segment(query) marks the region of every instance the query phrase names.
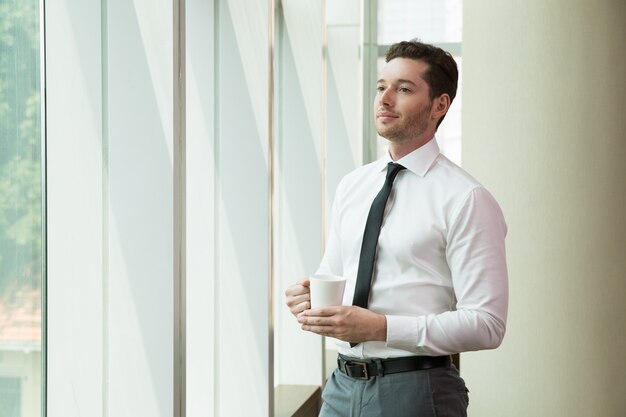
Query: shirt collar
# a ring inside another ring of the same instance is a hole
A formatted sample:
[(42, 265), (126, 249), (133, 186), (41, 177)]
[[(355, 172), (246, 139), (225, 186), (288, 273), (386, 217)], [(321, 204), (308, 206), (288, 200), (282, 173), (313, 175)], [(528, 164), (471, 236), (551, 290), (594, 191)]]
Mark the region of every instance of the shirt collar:
[(430, 141), (396, 161), (393, 161), (388, 151), (382, 158), (379, 159), (380, 167), (380, 171), (384, 170), (389, 162), (395, 162), (405, 167), (405, 168), (422, 177), (424, 177), (440, 153), (440, 149), (434, 136)]

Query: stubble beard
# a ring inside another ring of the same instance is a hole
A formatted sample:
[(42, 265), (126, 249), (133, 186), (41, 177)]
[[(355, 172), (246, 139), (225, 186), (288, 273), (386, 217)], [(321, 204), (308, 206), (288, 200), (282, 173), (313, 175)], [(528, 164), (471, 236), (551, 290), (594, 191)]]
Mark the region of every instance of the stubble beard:
[(432, 107), (432, 103), (427, 107), (425, 108), (417, 114), (407, 119), (406, 122), (398, 124), (387, 129), (386, 130), (384, 125), (382, 129), (377, 126), (377, 131), (378, 135), (392, 142), (397, 143), (405, 142), (420, 137), (428, 128), (429, 115)]

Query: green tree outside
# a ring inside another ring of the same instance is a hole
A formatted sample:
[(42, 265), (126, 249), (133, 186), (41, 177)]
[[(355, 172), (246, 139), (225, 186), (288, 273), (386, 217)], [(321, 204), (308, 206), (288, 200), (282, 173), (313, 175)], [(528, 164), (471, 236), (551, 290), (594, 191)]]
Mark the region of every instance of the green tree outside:
[(34, 0), (0, 0), (0, 302), (8, 302), (17, 289), (25, 288), (41, 288), (42, 268), (42, 194), (41, 171), (41, 111), (39, 2)]

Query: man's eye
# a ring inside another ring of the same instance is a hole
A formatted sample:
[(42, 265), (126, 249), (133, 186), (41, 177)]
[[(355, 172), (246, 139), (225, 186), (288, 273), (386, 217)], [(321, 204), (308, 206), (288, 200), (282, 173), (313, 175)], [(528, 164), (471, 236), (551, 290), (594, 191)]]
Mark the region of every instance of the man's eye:
[(385, 87), (383, 86), (377, 86), (377, 91), (381, 92), (385, 90)]
[(411, 92), (411, 90), (405, 87), (401, 87), (398, 89), (400, 92), (407, 93)]

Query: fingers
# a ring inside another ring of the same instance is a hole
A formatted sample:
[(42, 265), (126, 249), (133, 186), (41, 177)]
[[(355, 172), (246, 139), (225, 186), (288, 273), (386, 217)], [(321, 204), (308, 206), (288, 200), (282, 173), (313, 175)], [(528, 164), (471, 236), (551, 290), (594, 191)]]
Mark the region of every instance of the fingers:
[(324, 336), (332, 336), (336, 333), (335, 332), (334, 328), (331, 326), (318, 326), (306, 325), (302, 325), (302, 330), (318, 334)]
[(304, 302), (310, 302), (310, 294), (307, 292), (298, 292), (296, 293), (287, 295), (286, 300), (286, 304), (290, 307), (291, 307)]
[(309, 317), (304, 314), (299, 316), (298, 317), (298, 322), (304, 325), (323, 326), (329, 326), (333, 324), (327, 318), (323, 317)]
[(309, 283), (309, 279), (305, 279), (300, 281), (296, 284), (289, 287), (285, 290), (286, 300), (286, 304), (290, 309), (291, 313), (295, 316), (310, 308), (310, 292), (308, 287)]
[(312, 317), (305, 314), (298, 315), (298, 321), (301, 325), (302, 330), (307, 331), (326, 336), (334, 333), (335, 327), (332, 318), (318, 316)]
[(308, 285), (309, 285), (309, 281), (307, 280), (303, 280), (289, 287), (285, 290), (285, 294), (288, 298), (291, 296), (296, 296), (304, 294), (309, 294), (310, 291)]
[(307, 316), (328, 317), (334, 316), (341, 313), (344, 310), (342, 306), (336, 307), (326, 307), (306, 310), (303, 314)]
[(311, 303), (308, 298), (308, 295), (307, 298), (299, 301), (300, 302), (296, 301), (287, 302), (287, 305), (291, 311), (291, 315), (292, 314), (297, 317), (298, 315), (307, 310), (311, 308)]
[(342, 307), (327, 307), (322, 309), (308, 310), (298, 316), (298, 320), (302, 330), (323, 336), (330, 337), (345, 341), (354, 342), (360, 342), (366, 340), (361, 333), (360, 327), (354, 318), (350, 319), (351, 314), (350, 306), (344, 306)]

